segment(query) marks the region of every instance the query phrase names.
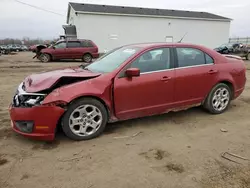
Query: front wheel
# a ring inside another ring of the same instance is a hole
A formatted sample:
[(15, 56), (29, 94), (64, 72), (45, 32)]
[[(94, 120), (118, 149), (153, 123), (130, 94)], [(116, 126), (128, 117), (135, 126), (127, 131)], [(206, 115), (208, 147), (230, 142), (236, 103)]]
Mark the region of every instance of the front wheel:
[(213, 88), (207, 97), (204, 103), (204, 108), (208, 110), (210, 113), (215, 114), (219, 114), (224, 112), (225, 111), (226, 111), (230, 104), (232, 96), (232, 92), (229, 86), (223, 83), (219, 83)]
[(250, 60), (250, 54), (249, 52), (246, 56), (246, 60)]
[(44, 62), (45, 63), (51, 61), (51, 56), (48, 54), (41, 54), (39, 57), (40, 61)]
[(64, 132), (70, 139), (78, 141), (83, 140), (88, 140), (96, 137), (100, 135), (104, 130), (108, 120), (108, 116), (107, 111), (103, 104), (97, 100), (90, 98), (84, 98), (76, 101), (70, 104), (67, 111), (64, 115), (62, 119), (62, 128)]
[(85, 54), (84, 56), (83, 54), (82, 61), (83, 61), (87, 63), (93, 62), (92, 61), (92, 55), (90, 54)]

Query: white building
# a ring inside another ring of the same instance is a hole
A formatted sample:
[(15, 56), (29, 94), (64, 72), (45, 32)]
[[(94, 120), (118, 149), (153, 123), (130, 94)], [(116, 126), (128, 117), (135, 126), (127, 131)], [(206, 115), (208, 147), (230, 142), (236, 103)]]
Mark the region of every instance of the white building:
[(127, 7), (103, 5), (69, 3), (68, 7), (67, 24), (74, 25), (76, 26), (77, 38), (82, 39), (91, 39), (98, 45), (100, 52), (114, 48), (125, 44), (147, 42), (161, 42), (165, 41), (172, 42), (172, 40), (177, 43), (185, 34), (185, 38), (181, 42), (199, 44), (212, 48), (222, 44), (228, 42), (231, 19), (216, 15), (204, 12), (182, 11), (176, 10), (154, 9), (145, 8)]

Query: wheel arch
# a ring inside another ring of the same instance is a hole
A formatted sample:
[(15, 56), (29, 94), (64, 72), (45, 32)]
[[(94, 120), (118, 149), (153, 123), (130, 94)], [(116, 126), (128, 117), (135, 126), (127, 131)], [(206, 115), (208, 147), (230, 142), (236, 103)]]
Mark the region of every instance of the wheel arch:
[(83, 56), (87, 54), (89, 54), (93, 59), (93, 55), (89, 52), (85, 52), (84, 54), (83, 52)]
[(111, 112), (109, 107), (104, 100), (99, 97), (92, 95), (85, 95), (83, 96), (79, 96), (71, 100), (68, 104), (68, 105), (74, 102), (83, 98), (91, 98), (96, 100), (102, 103), (107, 111), (108, 119), (110, 118), (110, 114)]
[[(235, 89), (233, 83), (231, 81), (228, 81), (228, 80), (222, 80), (222, 81), (220, 81), (219, 83), (223, 83), (226, 84), (227, 86), (229, 86), (230, 89), (232, 93), (232, 98), (234, 94)], [(218, 83), (217, 83), (218, 84)]]
[[(110, 109), (104, 100), (99, 97), (92, 95), (87, 95), (85, 96), (79, 96), (71, 100), (68, 104), (69, 105), (76, 101), (81, 99), (84, 98), (89, 98), (94, 99), (102, 103), (106, 110), (107, 110), (108, 120), (109, 120), (111, 116), (111, 112)], [(67, 110), (65, 110), (65, 111), (61, 116), (58, 121), (55, 129), (55, 134), (61, 129), (61, 125), (62, 119), (64, 115)]]
[(209, 94), (216, 85), (222, 83), (228, 85), (230, 89), (232, 94), (231, 98), (233, 99), (234, 97), (234, 93), (235, 89), (233, 83), (230, 81), (225, 79), (223, 80), (218, 81), (216, 84), (214, 84), (205, 97), (201, 103), (202, 104), (204, 104)]
[(41, 56), (42, 54), (46, 54), (50, 56), (51, 60), (53, 60), (53, 57), (51, 53), (47, 52), (41, 52)]

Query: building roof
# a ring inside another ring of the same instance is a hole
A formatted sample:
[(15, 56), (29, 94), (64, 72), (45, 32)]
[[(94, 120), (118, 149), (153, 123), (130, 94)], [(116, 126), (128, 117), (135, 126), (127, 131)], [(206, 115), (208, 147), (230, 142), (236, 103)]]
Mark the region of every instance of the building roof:
[[(231, 19), (217, 15), (205, 12), (189, 11), (178, 10), (162, 9), (145, 8), (135, 7), (106, 5), (90, 4), (85, 4), (69, 2), (69, 8), (70, 10), (70, 5), (76, 12), (85, 13), (107, 14), (126, 15), (144, 16), (153, 17), (165, 17), (180, 18), (193, 19), (214, 20), (227, 21), (231, 21)], [(68, 15), (69, 17), (69, 12)]]

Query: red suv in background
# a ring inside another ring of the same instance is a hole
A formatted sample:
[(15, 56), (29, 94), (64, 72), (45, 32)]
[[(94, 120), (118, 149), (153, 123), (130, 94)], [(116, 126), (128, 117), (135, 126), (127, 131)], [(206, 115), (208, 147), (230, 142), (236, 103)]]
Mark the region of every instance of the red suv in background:
[(42, 49), (40, 53), (39, 59), (43, 62), (48, 62), (52, 60), (69, 59), (82, 59), (85, 63), (90, 63), (94, 57), (94, 59), (99, 57), (98, 48), (94, 42), (93, 41), (84, 39), (85, 40), (73, 39), (67, 40), (60, 40), (55, 44), (50, 46), (50, 47)]

